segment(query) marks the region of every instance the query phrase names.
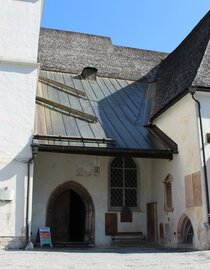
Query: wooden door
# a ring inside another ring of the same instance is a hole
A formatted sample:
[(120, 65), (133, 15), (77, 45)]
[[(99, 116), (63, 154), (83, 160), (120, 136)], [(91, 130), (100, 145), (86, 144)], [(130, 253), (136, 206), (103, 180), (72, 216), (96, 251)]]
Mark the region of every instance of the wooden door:
[(155, 202), (151, 203), (148, 203), (147, 206), (147, 241), (151, 243), (156, 243), (158, 239), (157, 222), (157, 203)]
[(69, 240), (69, 218), (70, 198), (70, 191), (68, 190), (60, 194), (56, 200), (54, 206), (52, 214), (52, 223), (51, 227), (52, 233), (52, 238), (54, 242), (68, 242)]

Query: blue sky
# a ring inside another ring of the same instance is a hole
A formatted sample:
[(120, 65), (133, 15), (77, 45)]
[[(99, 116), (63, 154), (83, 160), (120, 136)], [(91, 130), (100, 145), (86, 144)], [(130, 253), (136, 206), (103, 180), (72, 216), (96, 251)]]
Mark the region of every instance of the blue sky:
[(130, 47), (160, 51), (170, 52), (180, 43), (199, 21), (210, 9), (210, 0), (106, 0), (102, 1), (98, 0), (80, 0), (76, 1), (66, 0), (45, 0), (44, 10), (42, 22), (43, 27), (93, 34), (112, 37), (112, 44)]

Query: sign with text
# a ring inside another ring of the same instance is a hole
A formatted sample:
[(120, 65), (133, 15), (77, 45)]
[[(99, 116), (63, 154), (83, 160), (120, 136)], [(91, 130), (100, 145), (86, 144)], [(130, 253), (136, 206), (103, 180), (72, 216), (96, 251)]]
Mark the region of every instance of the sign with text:
[(50, 228), (48, 227), (39, 227), (39, 232), (40, 244), (41, 248), (44, 244), (45, 246), (48, 245), (51, 247), (52, 247), (52, 243), (51, 236)]

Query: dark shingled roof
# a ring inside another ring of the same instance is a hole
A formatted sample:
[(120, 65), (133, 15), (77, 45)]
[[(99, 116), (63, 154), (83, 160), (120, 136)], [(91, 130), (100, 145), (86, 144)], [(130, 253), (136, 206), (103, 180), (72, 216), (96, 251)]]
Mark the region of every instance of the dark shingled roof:
[(56, 30), (42, 28), (40, 33), (39, 50), (39, 56), (38, 60), (41, 64), (41, 68), (44, 70), (72, 73), (81, 73), (84, 67), (91, 64), (98, 69), (98, 75), (107, 77), (134, 80), (139, 80), (147, 82), (153, 81), (157, 72), (158, 64), (168, 55), (165, 53), (151, 51), (118, 46), (112, 45), (111, 39), (107, 37)]
[(210, 87), (210, 77), (209, 73), (210, 67), (210, 46), (209, 42), (210, 34), (210, 11), (205, 16), (185, 39), (161, 64), (158, 71), (156, 79), (156, 90), (153, 105), (153, 110), (151, 114), (152, 119), (157, 116), (171, 104), (177, 99), (187, 93), (190, 86), (193, 84), (197, 86), (201, 86)]
[[(208, 44), (206, 48), (205, 53), (203, 57), (202, 61), (200, 65), (196, 76), (193, 83), (194, 85), (202, 87), (209, 87), (210, 85), (210, 42), (208, 42)], [(209, 40), (209, 36), (207, 36), (208, 38)]]

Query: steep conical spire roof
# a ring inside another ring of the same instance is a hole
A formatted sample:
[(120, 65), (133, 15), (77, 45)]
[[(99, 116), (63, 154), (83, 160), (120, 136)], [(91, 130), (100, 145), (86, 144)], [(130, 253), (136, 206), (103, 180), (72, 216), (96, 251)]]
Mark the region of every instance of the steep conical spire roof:
[(210, 37), (210, 10), (191, 32), (177, 48), (161, 63), (158, 73), (156, 77), (156, 91), (154, 100), (154, 104), (152, 114), (152, 119), (160, 113), (177, 99), (187, 93), (189, 88), (193, 84), (199, 86), (210, 86), (210, 45), (209, 41)]

